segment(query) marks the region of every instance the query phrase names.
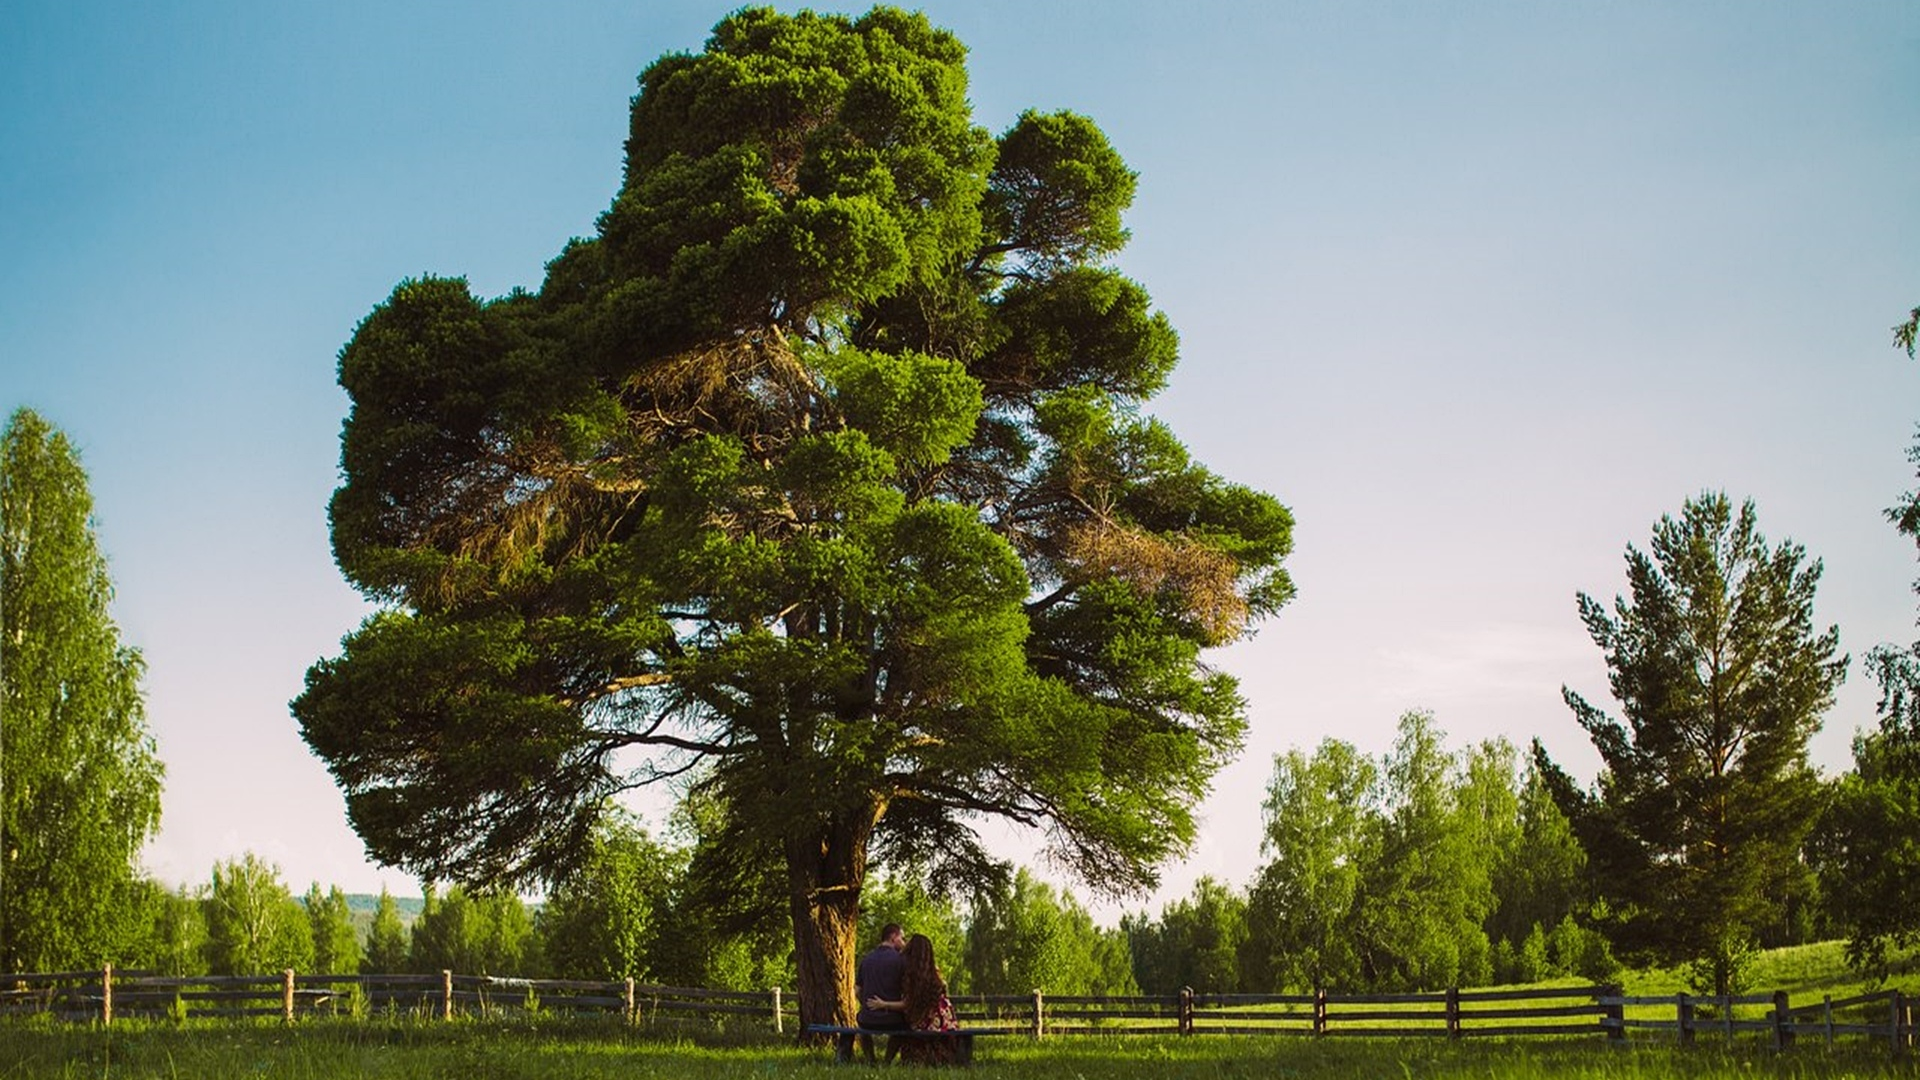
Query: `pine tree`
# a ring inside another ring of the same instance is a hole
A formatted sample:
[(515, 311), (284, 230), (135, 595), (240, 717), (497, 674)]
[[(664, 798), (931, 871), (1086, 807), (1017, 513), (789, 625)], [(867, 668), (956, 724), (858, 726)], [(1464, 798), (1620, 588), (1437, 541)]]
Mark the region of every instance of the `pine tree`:
[(702, 52), (669, 54), (646, 69), (632, 107), (623, 186), (592, 236), (566, 244), (538, 289), (484, 301), (457, 278), (404, 281), (360, 325), (340, 354), (340, 382), (352, 399), (330, 523), (341, 570), (382, 609), (310, 673), (294, 715), (344, 790), (353, 826), (379, 861), (474, 889), (554, 884), (580, 863), (604, 808), (625, 790), (682, 777), (717, 797), (725, 846), (743, 866), (778, 868), (804, 1020), (850, 1018), (860, 896), (871, 862), (970, 881), (991, 861), (978, 828), (995, 817), (1035, 828), (1054, 863), (1111, 894), (1147, 887), (1196, 836), (1194, 808), (1245, 737), (1244, 704), (1233, 679), (1204, 660), (1288, 601), (1292, 515), (1275, 499), (1208, 471), (1146, 406), (1165, 385), (1179, 352), (1173, 325), (1115, 265), (1135, 176), (1095, 123), (1074, 113), (1025, 113), (998, 139), (972, 122), (963, 44), (919, 15), (883, 6), (857, 18), (746, 8), (720, 22)]
[(1686, 502), (1679, 518), (1663, 517), (1654, 530), (1650, 555), (1629, 546), (1626, 560), (1632, 599), (1618, 598), (1611, 610), (1583, 592), (1578, 605), (1590, 635), (1603, 651), (1624, 724), (1568, 690), (1565, 697), (1604, 761), (1595, 793), (1580, 793), (1540, 756), (1542, 766), (1587, 849), (1598, 890), (1612, 912), (1611, 931), (1625, 952), (1696, 964), (1701, 987), (1727, 994), (1763, 928), (1779, 920), (1781, 895), (1805, 890), (1801, 846), (1818, 808), (1819, 783), (1807, 759), (1807, 746), (1843, 677), (1848, 658), (1838, 653), (1838, 630), (1815, 631), (1811, 609), (1822, 565), (1791, 541), (1771, 547), (1760, 533), (1751, 501), (1736, 509), (1724, 494), (1708, 493)]

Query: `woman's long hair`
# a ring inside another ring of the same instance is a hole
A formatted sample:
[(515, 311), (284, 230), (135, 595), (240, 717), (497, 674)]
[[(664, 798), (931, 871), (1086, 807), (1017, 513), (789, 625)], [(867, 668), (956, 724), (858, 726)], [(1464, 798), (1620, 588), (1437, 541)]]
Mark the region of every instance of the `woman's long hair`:
[(935, 962), (931, 940), (924, 934), (915, 934), (908, 941), (903, 953), (902, 995), (905, 1007), (904, 1012), (910, 1024), (918, 1024), (935, 1009), (941, 996), (946, 993), (946, 985)]

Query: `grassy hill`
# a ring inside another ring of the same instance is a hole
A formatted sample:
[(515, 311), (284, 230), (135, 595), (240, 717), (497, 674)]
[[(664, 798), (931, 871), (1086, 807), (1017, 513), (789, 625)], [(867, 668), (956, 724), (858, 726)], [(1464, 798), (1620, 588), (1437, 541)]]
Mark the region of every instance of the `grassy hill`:
[[(1845, 962), (1844, 941), (1830, 941), (1764, 951), (1756, 955), (1746, 980), (1746, 992), (1787, 991), (1796, 1003), (1830, 996), (1837, 999), (1894, 987), (1908, 994), (1920, 994), (1920, 950), (1895, 951), (1891, 956), (1889, 977), (1884, 981), (1853, 971)], [(1628, 970), (1619, 979), (1628, 995), (1668, 995), (1690, 990), (1688, 974), (1684, 967)]]

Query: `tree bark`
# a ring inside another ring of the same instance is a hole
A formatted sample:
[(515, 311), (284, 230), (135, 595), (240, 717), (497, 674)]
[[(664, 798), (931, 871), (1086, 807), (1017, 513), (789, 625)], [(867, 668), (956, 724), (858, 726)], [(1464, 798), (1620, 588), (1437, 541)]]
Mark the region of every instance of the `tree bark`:
[(853, 1001), (853, 983), (858, 957), (859, 896), (864, 878), (871, 825), (836, 818), (810, 834), (789, 838), (787, 846), (790, 909), (794, 929), (796, 981), (801, 1024), (853, 1024), (858, 1005)]

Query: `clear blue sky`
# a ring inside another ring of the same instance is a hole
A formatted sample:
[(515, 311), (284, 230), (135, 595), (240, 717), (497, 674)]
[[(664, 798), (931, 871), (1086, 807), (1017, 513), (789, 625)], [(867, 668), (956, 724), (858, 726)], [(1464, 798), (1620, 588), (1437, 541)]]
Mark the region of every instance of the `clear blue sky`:
[[(998, 131), (1026, 106), (1091, 114), (1142, 176), (1123, 268), (1146, 284), (1183, 333), (1183, 363), (1155, 409), (1217, 471), (1277, 493), (1298, 515), (1297, 602), (1218, 662), (1242, 677), (1253, 727), (1245, 756), (1219, 778), (1201, 842), (1153, 906), (1206, 872), (1244, 884), (1256, 862), (1260, 801), (1274, 754), (1339, 736), (1377, 754), (1405, 709), (1431, 707), (1454, 741), (1537, 736), (1582, 775), (1596, 762), (1559, 696), (1562, 683), (1604, 699), (1604, 670), (1575, 618), (1574, 592), (1620, 592), (1623, 548), (1703, 488), (1756, 499), (1768, 535), (1800, 541), (1827, 566), (1817, 618), (1840, 626), (1847, 651), (1914, 637), (1916, 554), (1879, 513), (1915, 480), (1903, 453), (1920, 413), (1920, 367), (1891, 349), (1889, 327), (1920, 300), (1920, 5), (1884, 3), (1339, 3), (953, 2), (925, 6), (970, 46), (977, 118)], [(698, 48), (726, 7), (677, 2), (564, 4), (15, 0), (0, 51), (0, 409), (29, 404), (76, 439), (91, 477), (124, 633), (147, 654), (150, 720), (168, 769), (163, 828), (146, 861), (165, 881), (204, 881), (213, 862), (252, 850), (279, 864), (289, 882), (413, 892), (411, 880), (367, 865), (329, 777), (300, 741), (285, 704), (366, 610), (333, 568), (324, 521), (347, 401), (334, 382), (337, 349), (401, 277), (464, 274), (483, 295), (534, 284), (568, 237), (588, 233), (615, 191), (634, 76), (662, 51)], [(1823, 768), (1845, 768), (1853, 729), (1872, 723), (1873, 684), (1857, 671), (1814, 747)]]

